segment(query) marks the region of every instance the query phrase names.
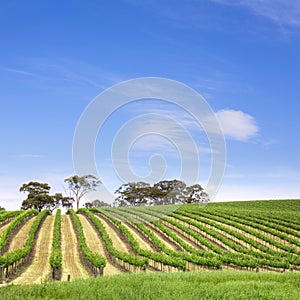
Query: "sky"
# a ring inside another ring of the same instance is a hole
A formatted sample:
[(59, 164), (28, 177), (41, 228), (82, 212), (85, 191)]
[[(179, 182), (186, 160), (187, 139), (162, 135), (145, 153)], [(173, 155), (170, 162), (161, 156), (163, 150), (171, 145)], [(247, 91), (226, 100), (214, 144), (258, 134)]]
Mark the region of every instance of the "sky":
[[(0, 205), (8, 209), (18, 209), (26, 196), (18, 191), (21, 185), (32, 180), (49, 183), (52, 187), (51, 193), (65, 192), (64, 179), (74, 174), (72, 153), (74, 135), (82, 114), (95, 97), (109, 88), (122, 82), (141, 77), (159, 77), (178, 81), (193, 89), (203, 97), (219, 121), (226, 143), (226, 166), (221, 185), (213, 201), (300, 198), (299, 114), (300, 104), (300, 2), (292, 0), (233, 0), (139, 1), (135, 0), (101, 1), (35, 1), (1, 0), (0, 5), (0, 91), (1, 107), (0, 130)], [(161, 99), (138, 99), (112, 111), (101, 128), (95, 141), (95, 159), (102, 186), (93, 197), (106, 201), (111, 201), (115, 190), (129, 178), (122, 178), (124, 161), (141, 181), (151, 173), (151, 163), (156, 159), (156, 166), (161, 166), (156, 177), (149, 180), (180, 178), (182, 170), (182, 152), (187, 157), (200, 157), (198, 166), (193, 158), (184, 162), (191, 172), (197, 167), (197, 181), (205, 187), (208, 181), (213, 156), (206, 130), (193, 119), (193, 112)], [(129, 147), (126, 151), (119, 151), (124, 143)], [(122, 170), (115, 171), (114, 164)], [(110, 198), (103, 188), (111, 193)]]

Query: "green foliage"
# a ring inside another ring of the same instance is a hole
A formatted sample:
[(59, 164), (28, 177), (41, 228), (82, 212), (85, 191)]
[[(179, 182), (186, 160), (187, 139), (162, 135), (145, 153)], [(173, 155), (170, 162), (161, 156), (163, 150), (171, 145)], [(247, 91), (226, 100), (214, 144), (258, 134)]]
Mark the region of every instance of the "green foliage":
[[(105, 212), (105, 211), (97, 209), (93, 209), (93, 211), (103, 214), (105, 216), (115, 224), (118, 228), (127, 238), (132, 247), (137, 254), (145, 257), (159, 263), (181, 269), (185, 269), (186, 263), (179, 257), (174, 256), (174, 257), (166, 255), (165, 253), (158, 253), (146, 250), (140, 248), (138, 242), (134, 238), (128, 229), (124, 226), (123, 226), (122, 222), (114, 218), (110, 215)], [(157, 239), (155, 239), (156, 245), (160, 247), (161, 250), (166, 250), (163, 243), (162, 243)], [(138, 227), (144, 225), (138, 223), (131, 219), (132, 224), (136, 225)], [(150, 238), (151, 233), (147, 230), (147, 234)], [(145, 231), (146, 229), (144, 226), (143, 228)]]
[(101, 201), (97, 199), (95, 200), (94, 201), (85, 203), (85, 208), (89, 208), (87, 209), (94, 208), (109, 207), (111, 207), (111, 205), (103, 201)]
[(32, 181), (27, 184), (23, 184), (20, 188), (20, 192), (27, 192), (28, 194), (27, 198), (22, 203), (21, 209), (27, 210), (30, 209), (36, 209), (41, 212), (43, 209), (47, 209), (51, 211), (61, 206), (64, 207), (69, 208), (72, 206), (73, 198), (68, 197), (64, 197), (61, 193), (57, 193), (54, 195), (48, 195), (51, 187), (46, 183), (32, 182)]
[(21, 209), (25, 210), (32, 209), (36, 209), (39, 211), (41, 211), (46, 208), (48, 209), (52, 207), (53, 205), (53, 200), (51, 196), (47, 194), (39, 194), (34, 196), (30, 194), (29, 194), (27, 199), (22, 202), (22, 206)]
[[(161, 224), (157, 222), (152, 220), (143, 214), (140, 214), (136, 208), (133, 213), (138, 216), (156, 226), (168, 235), (173, 236), (178, 243), (191, 251), (189, 253), (171, 250), (165, 246), (165, 244), (158, 239), (151, 229), (147, 227), (142, 223), (133, 218), (127, 213), (118, 209), (114, 210), (110, 210), (124, 217), (137, 227), (139, 230), (149, 237), (156, 246), (166, 255), (160, 254), (161, 258), (161, 262), (168, 265), (182, 269), (186, 269), (186, 262), (190, 262), (199, 265), (203, 266), (216, 268), (220, 268), (221, 262), (218, 257), (202, 251), (198, 251), (185, 243), (174, 233), (166, 227)], [(164, 258), (168, 255), (166, 260), (166, 258)]]
[(1, 287), (1, 299), (27, 300), (48, 299), (59, 299), (63, 300), (76, 299), (160, 299), (193, 300), (208, 299), (212, 300), (217, 299), (237, 299), (241, 300), (264, 299), (277, 299), (284, 300), (299, 299), (300, 295), (300, 273), (287, 273), (283, 274), (244, 272), (228, 271), (206, 271), (204, 272), (151, 273), (125, 274), (93, 278), (85, 280), (78, 280), (71, 282), (57, 282), (34, 285), (13, 285)]
[(93, 175), (87, 175), (81, 176), (75, 175), (65, 179), (64, 181), (67, 185), (68, 186), (68, 190), (73, 194), (77, 205), (77, 211), (79, 208), (79, 203), (83, 196), (92, 191), (95, 191), (97, 187), (101, 184), (101, 182), (98, 178)]
[(118, 195), (115, 201), (115, 204), (120, 207), (125, 206), (158, 205), (174, 204), (189, 203), (199, 203), (208, 202), (209, 200), (208, 194), (204, 192), (204, 190), (199, 184), (195, 184), (191, 186), (187, 186), (184, 182), (174, 179), (176, 180), (164, 180), (154, 184), (152, 187), (150, 184), (143, 182), (133, 182), (125, 184), (118, 188), (114, 193)]
[[(237, 266), (254, 268), (256, 266), (263, 267), (267, 266), (275, 268), (287, 268), (299, 265), (300, 259), (294, 248), (290, 246), (280, 243), (272, 237), (266, 236), (270, 233), (292, 243), (295, 242), (295, 238), (291, 237), (280, 232), (276, 232), (269, 228), (261, 227), (250, 218), (264, 214), (269, 211), (264, 208), (262, 212), (260, 206), (266, 206), (272, 209), (273, 219), (282, 218), (283, 214), (289, 216), (293, 216), (293, 210), (289, 210), (288, 214), (289, 201), (261, 201), (245, 203), (224, 203), (220, 204), (216, 203), (207, 205), (203, 210), (200, 206), (190, 205), (183, 205), (174, 213), (169, 214), (172, 218), (166, 217), (163, 212), (168, 212), (168, 207), (152, 207), (148, 209), (143, 208), (139, 208), (140, 211), (151, 213), (155, 212), (157, 217), (161, 217), (163, 221), (168, 222), (197, 239), (195, 234), (198, 230), (212, 239), (219, 241), (231, 248), (237, 253), (226, 251), (218, 247), (212, 247), (202, 239), (201, 243), (221, 255), (221, 260), (226, 264), (232, 264)], [(293, 206), (298, 206), (300, 209), (300, 201), (293, 201)], [(242, 241), (250, 245), (244, 248), (238, 241)], [(259, 243), (257, 238), (267, 242), (271, 245)], [(245, 220), (245, 214), (252, 214), (246, 222)], [(273, 207), (275, 203), (279, 208), (275, 210)], [(261, 231), (256, 231), (250, 227), (261, 229)], [(243, 230), (243, 234), (239, 233), (238, 230)], [(235, 221), (230, 215), (235, 215)], [(247, 226), (243, 225), (247, 222)], [(188, 228), (192, 226), (192, 230)], [(287, 230), (291, 233), (293, 231)], [(244, 211), (245, 206), (247, 207)]]
[(0, 222), (3, 222), (7, 220), (17, 216), (23, 212), (19, 210), (17, 211), (8, 211), (10, 212), (3, 211), (0, 215)]
[[(0, 238), (0, 250), (4, 249), (3, 248), (6, 244), (12, 231), (23, 221), (28, 217), (34, 214), (36, 214), (39, 212), (36, 210), (31, 210), (23, 212), (17, 216), (14, 220), (12, 220), (6, 229), (2, 234)], [(10, 214), (8, 212), (8, 215), (13, 216), (15, 215), (15, 211)]]
[(22, 248), (21, 248), (7, 252), (2, 256), (0, 256), (0, 263), (3, 267), (7, 267), (12, 265), (23, 259), (29, 254), (32, 249), (34, 245), (35, 235), (42, 221), (47, 216), (45, 215), (50, 214), (50, 211), (46, 210), (44, 210), (38, 214), (31, 227), (29, 231), (28, 238), (25, 242)]
[(47, 183), (34, 182), (32, 181), (26, 184), (25, 182), (20, 188), (19, 191), (22, 192), (27, 192), (31, 197), (35, 197), (36, 195), (47, 194), (48, 194), (51, 188)]
[(73, 209), (69, 209), (68, 212), (70, 214), (75, 225), (76, 230), (79, 242), (79, 245), (82, 252), (84, 256), (91, 264), (97, 268), (104, 267), (106, 266), (106, 259), (98, 253), (92, 252), (89, 248), (86, 243), (86, 240), (80, 220), (76, 214)]
[[(293, 233), (297, 234), (294, 230), (288, 229), (289, 235), (274, 230), (270, 228), (265, 228), (267, 224), (261, 225), (259, 223), (255, 225), (250, 220), (252, 216), (247, 221), (239, 215), (241, 207), (224, 211), (223, 207), (226, 208), (226, 203), (223, 204), (212, 204), (202, 209), (198, 206), (192, 205), (182, 205), (178, 210), (173, 206), (161, 206), (126, 208), (110, 209), (106, 209), (127, 218), (130, 222), (135, 224), (141, 231), (148, 235), (157, 246), (164, 252), (174, 257), (180, 257), (188, 262), (192, 262), (206, 266), (220, 266), (220, 261), (223, 264), (248, 268), (265, 267), (282, 268), (287, 269), (290, 267), (299, 265), (300, 259), (299, 255), (295, 248), (281, 243), (271, 237), (267, 236), (269, 233), (281, 238), (284, 241), (297, 245), (298, 241), (289, 234)], [(181, 246), (184, 250), (192, 254), (191, 256), (184, 254), (177, 253), (165, 248), (159, 241), (155, 241), (155, 237), (150, 229), (145, 227), (141, 222), (141, 220), (151, 223)], [(171, 229), (164, 226), (161, 221), (168, 223), (171, 228), (176, 228), (183, 232), (209, 249), (212, 252), (204, 251), (197, 251), (182, 241)], [(223, 249), (217, 244), (215, 244), (220, 242), (227, 246), (231, 251)], [(260, 238), (270, 244), (269, 246), (262, 244), (255, 239)], [(234, 222), (229, 215), (230, 213), (236, 215)], [(243, 242), (249, 245), (248, 248), (239, 243)], [(138, 220), (128, 216), (129, 215), (137, 216)], [(258, 228), (261, 232), (250, 228)], [(217, 208), (219, 205), (220, 209), (208, 209), (211, 208)], [(198, 261), (195, 257), (202, 257)], [(267, 235), (260, 233), (264, 231)], [(169, 213), (168, 217), (164, 212)], [(242, 224), (247, 223), (247, 227)], [(284, 201), (281, 205), (285, 206)], [(294, 226), (298, 226), (295, 222)]]
[(56, 213), (54, 224), (53, 235), (52, 247), (52, 251), (50, 257), (50, 264), (52, 268), (56, 268), (57, 269), (62, 267), (62, 261), (61, 242), (61, 211), (59, 208)]
[[(182, 270), (186, 268), (190, 270), (201, 268), (194, 265), (206, 268), (241, 268), (249, 270), (264, 270), (268, 269), (281, 272), (289, 268), (299, 270), (300, 262), (299, 241), (300, 218), (299, 220), (300, 200), (286, 201), (258, 201), (234, 203), (211, 203), (203, 207), (193, 204), (177, 206), (145, 206), (114, 208), (110, 207), (90, 210), (80, 208), (79, 212), (84, 214), (92, 221), (102, 237), (110, 256), (117, 260), (136, 267), (143, 267), (148, 265), (156, 267), (162, 266), (170, 266)], [(80, 248), (85, 258), (93, 265), (97, 267), (101, 266), (105, 258), (93, 252), (88, 248), (80, 220), (73, 210), (69, 210), (77, 232)], [(120, 251), (114, 247), (113, 243), (100, 218), (109, 219), (127, 239), (136, 254), (126, 253)], [(61, 218), (59, 210), (55, 218), (54, 233), (50, 263), (53, 268), (61, 267), (60, 234)], [(27, 256), (35, 240), (29, 240), (27, 246), (0, 257), (0, 265), (8, 266)], [(138, 242), (124, 223), (124, 221), (129, 223), (150, 240), (160, 250), (157, 252), (141, 249)], [(5, 212), (0, 214), (0, 220), (4, 221), (14, 217), (7, 229), (12, 230), (29, 211), (24, 212)], [(171, 249), (156, 236), (156, 230), (161, 232), (180, 246), (183, 250), (177, 251)], [(202, 246), (204, 250), (196, 249), (188, 240), (195, 241)], [(0, 241), (0, 246), (5, 245), (8, 235), (2, 234)], [(94, 214), (102, 214), (99, 218)], [(161, 267), (163, 271), (169, 269)]]
[(145, 258), (141, 258), (132, 254), (119, 251), (114, 247), (113, 243), (101, 221), (92, 213), (86, 209), (81, 209), (78, 211), (82, 212), (87, 215), (94, 224), (99, 231), (101, 235), (106, 246), (108, 252), (113, 256), (131, 265), (139, 267), (148, 266), (148, 260)]

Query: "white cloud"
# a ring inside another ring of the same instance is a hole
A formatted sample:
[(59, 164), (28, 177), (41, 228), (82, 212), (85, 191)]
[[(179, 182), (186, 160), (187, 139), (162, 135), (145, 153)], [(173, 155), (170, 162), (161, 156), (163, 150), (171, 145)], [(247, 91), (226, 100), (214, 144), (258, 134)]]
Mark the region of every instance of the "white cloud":
[[(130, 111), (141, 115), (145, 112), (159, 116), (164, 116), (160, 120), (153, 118), (147, 118), (147, 122), (144, 122), (135, 127), (137, 128), (143, 126), (143, 132), (153, 132), (151, 133), (163, 132), (165, 137), (166, 136), (171, 138), (176, 137), (183, 142), (181, 144), (184, 149), (184, 147), (187, 136), (183, 131), (189, 131), (193, 137), (196, 132), (197, 136), (197, 140), (199, 141), (199, 133), (204, 132), (204, 129), (193, 116), (179, 108), (171, 108), (163, 104), (158, 107), (148, 107), (144, 104), (135, 104), (135, 107), (130, 106)], [(232, 139), (245, 142), (257, 136), (259, 128), (254, 117), (240, 110), (227, 109), (223, 109), (216, 112), (215, 114), (221, 126), (221, 128), (225, 136)], [(207, 141), (205, 135), (201, 135), (202, 146), (205, 146), (199, 151), (207, 154)], [(210, 124), (210, 118), (203, 119), (204, 124)], [(176, 120), (177, 126), (167, 120), (168, 118)], [(206, 127), (205, 132), (210, 130), (209, 126)]]
[(259, 127), (257, 125), (255, 120), (252, 116), (241, 111), (232, 110), (226, 109), (216, 112), (216, 115), (219, 121), (222, 128), (223, 132), (226, 137), (245, 142), (249, 140), (254, 137), (256, 137), (259, 131)]
[(300, 26), (300, 2), (296, 0), (230, 0), (232, 1), (224, 0), (210, 0), (213, 2), (219, 3), (225, 5), (239, 6), (243, 6), (247, 7), (253, 11), (257, 15), (259, 15), (269, 19), (277, 23), (282, 24), (296, 26)]

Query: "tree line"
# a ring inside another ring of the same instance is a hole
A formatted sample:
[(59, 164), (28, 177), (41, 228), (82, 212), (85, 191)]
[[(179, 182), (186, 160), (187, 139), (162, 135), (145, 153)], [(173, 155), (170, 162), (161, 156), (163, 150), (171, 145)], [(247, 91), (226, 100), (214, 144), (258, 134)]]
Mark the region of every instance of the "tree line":
[(55, 208), (56, 209), (60, 207), (68, 208), (72, 208), (75, 201), (77, 209), (79, 209), (79, 204), (81, 199), (88, 193), (95, 190), (102, 182), (96, 177), (92, 175), (86, 175), (82, 176), (74, 175), (64, 180), (67, 186), (67, 190), (71, 196), (63, 196), (62, 193), (57, 193), (53, 195), (49, 194), (51, 188), (48, 183), (44, 183), (36, 182), (32, 181), (28, 183), (24, 183), (18, 191), (27, 193), (27, 197), (22, 203), (21, 209), (25, 210), (32, 209), (36, 209), (41, 212), (44, 209), (48, 209), (52, 212)]
[[(194, 184), (190, 186), (179, 180), (176, 179), (172, 180), (163, 180), (151, 185), (144, 182), (133, 182), (124, 184), (115, 191), (116, 197), (113, 206), (143, 206), (156, 205), (177, 204), (192, 203), (209, 202), (209, 197), (200, 184)], [(61, 207), (66, 208), (72, 208), (75, 202), (78, 211), (82, 198), (88, 193), (95, 190), (102, 183), (99, 179), (92, 175), (86, 175), (82, 176), (74, 175), (64, 180), (70, 196), (65, 196), (61, 193), (50, 194), (50, 187), (48, 183), (43, 183), (32, 181), (25, 183), (20, 187), (19, 191), (27, 193), (27, 197), (22, 203), (21, 209), (25, 210), (32, 209), (36, 209), (41, 212), (44, 209), (49, 209), (51, 212), (56, 209)], [(85, 203), (85, 208), (97, 208), (111, 206), (111, 205), (103, 201), (97, 200)]]
[(140, 206), (159, 205), (176, 204), (208, 202), (209, 201), (209, 197), (200, 184), (194, 184), (190, 186), (179, 180), (176, 179), (172, 180), (165, 180), (157, 182), (153, 185), (143, 182), (136, 182), (124, 184), (114, 192), (118, 195), (114, 203), (115, 206)]

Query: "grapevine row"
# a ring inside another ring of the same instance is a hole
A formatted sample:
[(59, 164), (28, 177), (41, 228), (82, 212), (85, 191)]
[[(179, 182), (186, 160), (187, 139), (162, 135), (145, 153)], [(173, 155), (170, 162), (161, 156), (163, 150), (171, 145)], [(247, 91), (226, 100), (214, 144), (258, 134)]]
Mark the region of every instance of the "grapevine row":
[(4, 212), (0, 214), (0, 223), (1, 223), (7, 220), (17, 216), (23, 212), (21, 211), (14, 211), (8, 212), (4, 211)]
[(75, 226), (76, 231), (79, 243), (79, 246), (82, 253), (84, 257), (87, 261), (89, 266), (94, 274), (96, 275), (103, 272), (103, 269), (106, 265), (106, 259), (98, 253), (92, 252), (88, 246), (87, 247), (86, 239), (84, 234), (82, 225), (79, 218), (73, 209), (69, 209), (68, 212), (71, 216), (73, 223)]
[[(44, 210), (38, 214), (31, 226), (29, 232), (28, 237), (24, 244), (22, 248), (20, 248), (7, 252), (2, 256), (0, 256), (0, 267), (5, 268), (6, 270), (6, 277), (9, 277), (10, 271), (14, 272), (14, 270), (23, 264), (27, 263), (34, 245), (36, 235), (40, 226), (46, 217), (51, 212), (48, 210)], [(3, 268), (2, 270), (1, 274), (3, 272)]]
[[(286, 235), (287, 234), (300, 238), (300, 234), (299, 232), (290, 230), (290, 229), (280, 225), (254, 217), (246, 217), (244, 216), (242, 220), (234, 213), (230, 214), (232, 215), (225, 216), (228, 218), (235, 221), (252, 227), (263, 231), (280, 238), (290, 243), (295, 245), (300, 246), (300, 241)], [(220, 216), (220, 214), (214, 213), (212, 214)]]
[[(116, 258), (124, 263), (126, 263), (134, 267), (138, 267), (143, 268), (148, 265), (148, 260), (144, 258), (141, 258), (129, 253), (122, 252), (118, 250), (114, 247), (113, 243), (100, 219), (96, 217), (93, 213), (86, 209), (80, 209), (79, 212), (84, 213), (93, 223), (101, 235), (107, 250), (111, 256)], [(122, 265), (125, 266), (125, 264)]]
[[(226, 239), (223, 235), (219, 236), (226, 245), (226, 243), (238, 252), (246, 254), (259, 258), (264, 258), (272, 260), (276, 257), (281, 261), (285, 267), (287, 267), (286, 263), (292, 261), (292, 257), (289, 253), (279, 252), (275, 251), (264, 246), (249, 238), (244, 235), (223, 226), (207, 219), (208, 218), (201, 218), (189, 213), (183, 212), (178, 213), (176, 212), (173, 214), (175, 215), (179, 214), (192, 219), (199, 222), (204, 223), (219, 229), (236, 238), (244, 241), (265, 253), (263, 253), (253, 250), (242, 247)], [(218, 233), (215, 234), (218, 235)]]
[[(195, 249), (191, 250), (191, 247), (185, 243), (178, 237), (176, 238), (179, 244), (183, 245), (190, 250), (190, 253), (177, 251), (172, 250), (166, 247), (165, 244), (160, 241), (152, 231), (152, 230), (146, 227), (145, 225), (130, 217), (127, 212), (118, 209), (115, 213), (122, 215), (136, 225), (138, 229), (148, 236), (157, 247), (162, 251), (167, 254), (171, 257), (174, 257), (193, 264), (202, 266), (207, 267), (220, 268), (221, 262), (217, 256), (213, 256), (203, 251), (199, 251)], [(159, 226), (165, 231), (166, 235), (172, 231), (166, 227), (162, 224)], [(141, 217), (145, 220), (153, 222), (153, 221), (148, 219), (144, 216)], [(132, 213), (139, 215), (139, 214), (136, 210)], [(171, 235), (175, 235), (173, 232)], [(155, 220), (153, 224), (155, 225)]]
[(34, 214), (36, 214), (39, 212), (36, 210), (27, 210), (29, 211), (25, 211), (20, 214), (12, 221), (10, 223), (6, 229), (2, 234), (0, 238), (0, 249), (2, 255), (6, 246), (10, 236), (14, 229), (15, 229), (25, 221), (26, 219), (27, 218)]
[(262, 231), (271, 234), (288, 242), (295, 245), (300, 246), (300, 242), (288, 236), (277, 231), (267, 227), (268, 226), (258, 224), (254, 222), (252, 218), (243, 217), (239, 216), (239, 218), (234, 215), (224, 217), (224, 213), (222, 217), (222, 215), (214, 212), (214, 213), (211, 212), (209, 213), (201, 211), (202, 212), (196, 211), (198, 212), (191, 212), (192, 214), (197, 215), (205, 216), (225, 224), (231, 225), (255, 236), (266, 241), (271, 244), (281, 249), (291, 253), (297, 253), (296, 248), (281, 244), (273, 239), (266, 236), (254, 230), (252, 230), (242, 225), (245, 225)]
[(61, 276), (62, 261), (61, 242), (61, 211), (59, 208), (56, 213), (54, 224), (53, 234), (52, 249), (52, 250), (49, 261), (52, 269), (52, 277), (53, 279), (57, 279), (59, 280)]
[[(257, 266), (269, 266), (277, 268), (288, 268), (290, 263), (279, 255), (277, 257), (257, 252), (247, 249), (240, 247), (229, 241), (223, 236), (210, 229), (191, 219), (185, 218), (175, 214), (170, 215), (178, 220), (190, 225), (200, 230), (200, 232), (205, 232), (210, 235), (217, 239), (221, 239), (223, 242), (232, 247), (239, 247), (237, 248), (243, 252), (241, 253), (232, 253), (223, 250), (217, 247), (206, 242), (206, 244), (210, 249), (214, 249), (215, 252), (222, 256), (220, 259), (225, 263), (228, 264), (228, 263), (243, 267), (249, 267), (253, 268)], [(190, 232), (189, 233), (196, 238), (195, 231), (188, 228), (183, 225), (179, 224), (175, 221), (169, 218), (163, 217), (162, 220), (166, 221), (181, 229), (186, 232)], [(152, 212), (154, 211), (149, 209), (144, 212)], [(200, 242), (205, 243), (205, 238), (204, 241)]]
[[(153, 261), (161, 264), (166, 266), (170, 266), (175, 268), (184, 269), (186, 264), (182, 261), (175, 258), (169, 256), (163, 253), (151, 252), (153, 251), (145, 250), (140, 248), (138, 243), (134, 238), (128, 229), (123, 225), (122, 226), (122, 222), (116, 219), (109, 214), (104, 211), (105, 210), (99, 210), (99, 209), (94, 211), (101, 213), (117, 226), (120, 231), (126, 236), (133, 249), (137, 254), (145, 257)], [(131, 222), (136, 228), (140, 229), (139, 225), (135, 220), (131, 219)], [(122, 215), (129, 221), (128, 216)], [(115, 211), (112, 212), (119, 213), (119, 210)], [(157, 244), (154, 245), (158, 246)]]

